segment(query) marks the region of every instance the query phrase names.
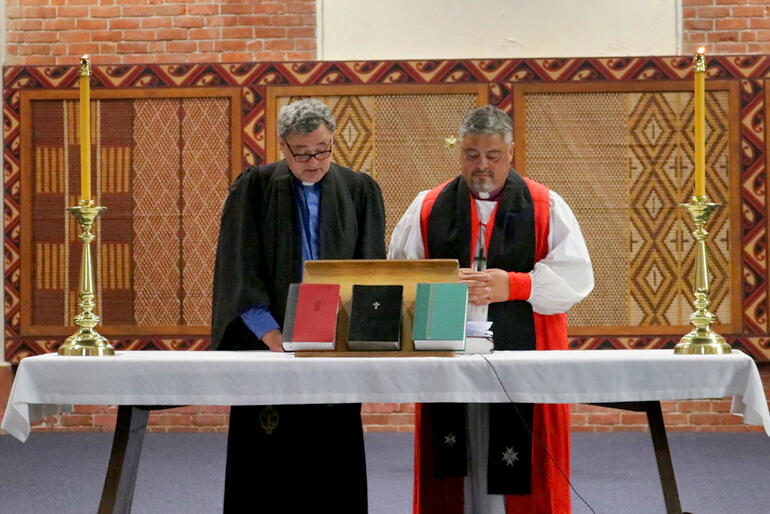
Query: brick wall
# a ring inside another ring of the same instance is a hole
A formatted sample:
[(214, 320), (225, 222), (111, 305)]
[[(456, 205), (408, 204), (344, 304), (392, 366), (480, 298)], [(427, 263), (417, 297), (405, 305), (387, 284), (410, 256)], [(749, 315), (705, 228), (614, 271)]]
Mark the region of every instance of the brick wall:
[(311, 60), (316, 58), (315, 0), (235, 0), (223, 1), (201, 0), (8, 0), (6, 10), (7, 44), (6, 65), (73, 64), (81, 54), (92, 54), (94, 63), (242, 62), (257, 61)]
[(701, 46), (705, 46), (706, 54), (743, 54), (770, 53), (770, 0), (682, 0), (682, 53), (691, 55)]
[[(190, 62), (230, 62), (262, 60), (312, 60), (316, 58), (316, 29), (315, 0), (37, 0), (7, 0), (6, 5), (6, 65), (35, 64), (70, 64), (82, 53), (93, 54), (95, 63)], [(690, 54), (704, 44), (708, 53), (770, 53), (770, 0), (682, 0), (682, 53)]]

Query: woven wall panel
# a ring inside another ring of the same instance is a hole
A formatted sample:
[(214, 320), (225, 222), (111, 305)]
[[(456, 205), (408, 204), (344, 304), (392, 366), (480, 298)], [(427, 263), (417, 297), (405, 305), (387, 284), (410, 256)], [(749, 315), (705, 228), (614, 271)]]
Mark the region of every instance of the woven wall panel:
[[(572, 206), (584, 233), (594, 267), (596, 286), (592, 294), (568, 313), (570, 326), (680, 326), (689, 324), (688, 316), (693, 311), (692, 280), (695, 255), (690, 217), (678, 206), (692, 195), (693, 172), (692, 135), (692, 94), (688, 92), (662, 92), (618, 93), (531, 93), (526, 95), (526, 171), (529, 176), (548, 185)], [(728, 180), (728, 97), (726, 92), (708, 92), (707, 97), (707, 148), (708, 190), (712, 200), (724, 204), (710, 219), (708, 247), (710, 256), (712, 310), (721, 324), (731, 322), (730, 294)]]
[[(632, 241), (629, 263), (631, 280), (629, 303), (632, 315), (630, 325), (687, 325), (690, 313), (694, 310), (692, 290), (695, 254), (690, 216), (678, 205), (692, 196), (694, 163), (692, 133), (692, 93), (634, 93), (627, 96), (627, 129), (629, 144), (631, 222), (639, 239)], [(707, 93), (706, 167), (708, 171), (708, 192), (711, 199), (725, 206), (710, 217), (708, 229), (712, 234), (707, 243), (711, 275), (711, 309), (717, 316), (717, 323), (728, 324), (731, 320), (730, 313), (729, 218), (727, 185), (728, 181), (728, 98), (725, 92)]]
[[(459, 170), (457, 150), (445, 146), (444, 139), (457, 134), (457, 129), (462, 118), (477, 105), (478, 100), (475, 94), (383, 94), (368, 96), (315, 96), (330, 107), (337, 123), (333, 159), (340, 164), (372, 175), (381, 186), (386, 210), (386, 242), (389, 243), (393, 228), (418, 192), (431, 188), (456, 176)], [(277, 104), (280, 108), (301, 97), (279, 97)], [(276, 140), (276, 156), (281, 154)]]
[(418, 192), (429, 189), (455, 177), (459, 171), (458, 150), (445, 147), (444, 139), (456, 135), (461, 119), (478, 104), (476, 94), (426, 94), (421, 95), (381, 95), (376, 97), (375, 138), (375, 176), (381, 187), (386, 207), (386, 241), (388, 245), (393, 228)]
[[(95, 269), (97, 280), (97, 306), (104, 325), (132, 325), (134, 321), (133, 312), (134, 294), (132, 278), (132, 202), (131, 179), (133, 159), (133, 103), (128, 100), (105, 100), (97, 102), (92, 112), (92, 124), (99, 130), (92, 130), (92, 138), (96, 144), (96, 149), (93, 153), (92, 164), (95, 179), (94, 190), (100, 204), (108, 207), (96, 222)], [(76, 233), (77, 229), (73, 224), (71, 233)], [(79, 264), (77, 258), (71, 262)]]
[[(233, 140), (243, 165), (266, 163), (273, 120), (269, 100), (283, 89), (328, 90), (354, 88), (356, 97), (375, 96), (390, 88), (423, 88), (436, 91), (455, 84), (481, 86), (489, 92), (492, 103), (515, 115), (517, 127), (520, 123), (517, 90), (520, 86), (553, 90), (551, 86), (588, 91), (649, 91), (692, 90), (692, 56), (646, 56), (625, 58), (501, 59), (285, 63), (278, 62), (248, 63), (228, 67), (213, 63), (173, 65), (138, 64), (125, 66), (95, 65), (91, 91), (120, 98), (122, 89), (144, 97), (196, 95), (200, 91), (237, 87), (240, 119), (234, 118), (232, 127), (242, 127)], [(35, 98), (63, 98), (77, 89), (77, 66), (13, 66), (4, 68), (4, 183), (5, 359), (14, 363), (25, 356), (55, 350), (64, 332), (30, 331), (37, 321), (51, 322), (52, 330), (74, 315), (74, 290), (70, 278), (77, 275), (79, 254), (72, 254), (69, 242), (77, 240), (73, 222), (52, 223), (64, 207), (78, 202), (77, 147), (68, 148), (77, 142), (77, 102), (70, 102), (73, 114), (65, 119), (63, 110), (41, 117), (34, 111)], [(770, 55), (713, 56), (708, 59), (708, 83), (717, 78), (729, 90), (731, 135), (735, 142), (728, 160), (731, 170), (732, 204), (723, 208), (741, 216), (731, 221), (741, 232), (731, 231), (726, 224), (710, 232), (710, 237), (733, 241), (732, 301), (714, 306), (720, 320), (731, 320), (732, 331), (723, 333), (732, 345), (761, 360), (770, 360), (767, 253), (768, 212), (766, 170), (767, 79), (770, 75)], [(652, 326), (649, 332), (641, 324), (635, 332), (625, 333), (621, 325), (595, 334), (586, 329), (570, 339), (572, 349), (617, 348), (660, 348), (673, 346), (681, 336), (680, 327)], [(35, 289), (35, 243), (49, 244), (59, 241), (67, 244), (67, 298), (50, 299), (61, 291)], [(27, 188), (34, 187), (35, 146), (60, 147), (69, 172), (61, 198), (51, 194), (43, 201)], [(149, 337), (126, 329), (113, 342), (122, 349), (203, 349), (209, 344), (204, 332), (182, 334), (173, 327), (161, 327)], [(113, 123), (109, 130), (101, 130), (101, 146), (111, 146), (109, 131), (133, 125), (130, 121)], [(688, 253), (687, 238), (669, 240), (673, 254)], [(49, 241), (34, 239), (45, 224)], [(111, 236), (112, 230), (101, 228), (99, 238)], [(668, 308), (678, 311), (677, 303), (688, 300), (672, 300)], [(65, 314), (61, 307), (63, 300), (71, 314)], [(240, 162), (232, 164), (233, 172), (242, 167)], [(110, 303), (99, 289), (104, 304)], [(112, 213), (115, 203), (106, 203)], [(54, 229), (62, 234), (52, 238)]]
[(33, 176), (35, 190), (33, 216), (33, 261), (32, 288), (35, 300), (32, 312), (33, 323), (47, 325), (59, 325), (70, 324), (65, 318), (66, 310), (65, 303), (68, 286), (68, 251), (64, 216), (66, 185), (69, 167), (70, 138), (67, 138), (69, 117), (64, 116), (67, 111), (62, 103), (45, 102), (36, 105), (33, 114), (34, 127), (42, 127), (34, 132), (38, 142), (34, 153)]
[(595, 271), (596, 283), (593, 293), (567, 313), (570, 325), (625, 325), (627, 321), (627, 303), (628, 265), (627, 252), (629, 205), (628, 200), (629, 179), (625, 160), (626, 138), (623, 95), (614, 93), (593, 94), (530, 94), (526, 96), (526, 174), (536, 180), (547, 185), (564, 198), (574, 211), (584, 233)]
[[(373, 170), (374, 141), (373, 137), (374, 127), (374, 97), (368, 96), (346, 96), (314, 96), (330, 108), (337, 125), (334, 142), (332, 159), (339, 164), (371, 175)], [(283, 107), (303, 97), (285, 96), (277, 98), (277, 112)], [(280, 141), (276, 138), (275, 156), (283, 156), (279, 146)]]
[[(229, 183), (231, 147), (229, 98), (152, 99), (142, 100), (97, 100), (91, 106), (92, 162), (92, 187), (97, 203), (107, 207), (95, 225), (96, 239), (92, 246), (98, 313), (104, 326), (139, 326), (164, 332), (175, 331), (177, 326), (194, 326), (205, 332), (211, 317), (211, 286), (219, 217)], [(78, 240), (79, 229), (73, 217), (64, 208), (78, 203), (80, 186), (79, 119), (78, 103), (69, 100), (33, 102), (33, 126), (49, 128), (34, 131), (31, 168), (34, 194), (31, 214), (33, 231), (31, 284), (33, 292), (30, 324), (38, 330), (70, 328), (78, 311), (78, 289), (82, 243)]]
[(183, 204), (181, 224), (182, 244), (180, 260), (183, 264), (182, 277), (182, 325), (207, 326), (211, 319), (211, 296), (216, 245), (219, 232), (220, 213), (229, 184), (227, 170), (229, 166), (230, 120), (228, 99), (195, 99), (182, 99), (183, 118), (181, 127), (183, 146), (181, 158), (181, 192)]
[(181, 315), (179, 246), (181, 242), (179, 231), (180, 189), (180, 134), (179, 101), (175, 99), (137, 100), (134, 113), (134, 185), (133, 230), (134, 286), (136, 293), (134, 316), (137, 324), (149, 326), (175, 325), (179, 323)]
[(375, 141), (373, 137), (374, 128), (373, 109), (373, 98), (368, 96), (342, 96), (340, 97), (324, 97), (324, 101), (330, 104), (337, 126), (335, 133), (334, 156), (335, 161), (349, 168), (369, 174), (373, 174), (372, 158), (375, 151)]

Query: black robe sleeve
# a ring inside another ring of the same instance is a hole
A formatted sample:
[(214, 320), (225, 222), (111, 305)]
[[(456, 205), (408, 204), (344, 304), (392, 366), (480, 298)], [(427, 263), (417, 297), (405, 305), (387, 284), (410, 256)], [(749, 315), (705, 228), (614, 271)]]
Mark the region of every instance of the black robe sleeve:
[(222, 213), (215, 265), (212, 310), (212, 339), (210, 350), (218, 349), (226, 332), (232, 323), (233, 337), (240, 340), (247, 339), (257, 350), (261, 344), (240, 319), (240, 314), (252, 307), (257, 305), (270, 303), (270, 296), (266, 286), (255, 271), (260, 267), (261, 253), (258, 246), (259, 242), (257, 221), (259, 193), (259, 183), (257, 179), (259, 168), (254, 167), (248, 170), (238, 177), (231, 187)]
[[(292, 190), (290, 172), (284, 161), (264, 166), (251, 168), (234, 182), (224, 207), (221, 222), (214, 276), (211, 349), (268, 349), (242, 322), (240, 314), (257, 305), (268, 305), (276, 321), (282, 326), (289, 283), (301, 281), (301, 237), (296, 226), (296, 208)], [(322, 188), (319, 214), (321, 259), (385, 259), (384, 231), (385, 221), (384, 203), (379, 186), (370, 176), (333, 164), (321, 183)]]
[(362, 259), (386, 259), (385, 238), (385, 213), (383, 197), (379, 186), (372, 178), (367, 175), (359, 173), (364, 183), (361, 189), (358, 204), (358, 216), (361, 221), (359, 239), (356, 246), (355, 258)]

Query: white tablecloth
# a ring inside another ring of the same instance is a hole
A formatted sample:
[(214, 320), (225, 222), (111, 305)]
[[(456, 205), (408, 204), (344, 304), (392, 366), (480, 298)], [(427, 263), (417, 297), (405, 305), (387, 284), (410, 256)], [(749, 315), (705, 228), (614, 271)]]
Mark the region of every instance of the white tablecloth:
[(745, 424), (762, 425), (770, 436), (770, 415), (757, 367), (751, 358), (738, 351), (725, 355), (675, 355), (669, 350), (609, 350), (593, 351), (497, 352), (487, 355), (459, 355), (452, 357), (337, 358), (298, 358), (290, 353), (249, 352), (136, 351), (118, 352), (112, 357), (66, 357), (49, 354), (22, 359), (18, 368), (1, 428), (23, 442), (30, 434), (30, 423), (52, 414), (70, 411), (73, 404), (144, 405), (235, 405), (375, 402), (486, 402), (589, 403), (733, 397), (732, 412), (742, 416)]

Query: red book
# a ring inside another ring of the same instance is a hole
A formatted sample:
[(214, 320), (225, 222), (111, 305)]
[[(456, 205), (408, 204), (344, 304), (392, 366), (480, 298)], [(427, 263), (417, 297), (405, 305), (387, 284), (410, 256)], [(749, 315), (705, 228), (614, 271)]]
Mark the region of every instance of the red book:
[(336, 284), (291, 284), (288, 294), (286, 312), (282, 337), (282, 346), (285, 351), (312, 350), (333, 350), (335, 346), (335, 339), (338, 313), (340, 302), (340, 286)]

